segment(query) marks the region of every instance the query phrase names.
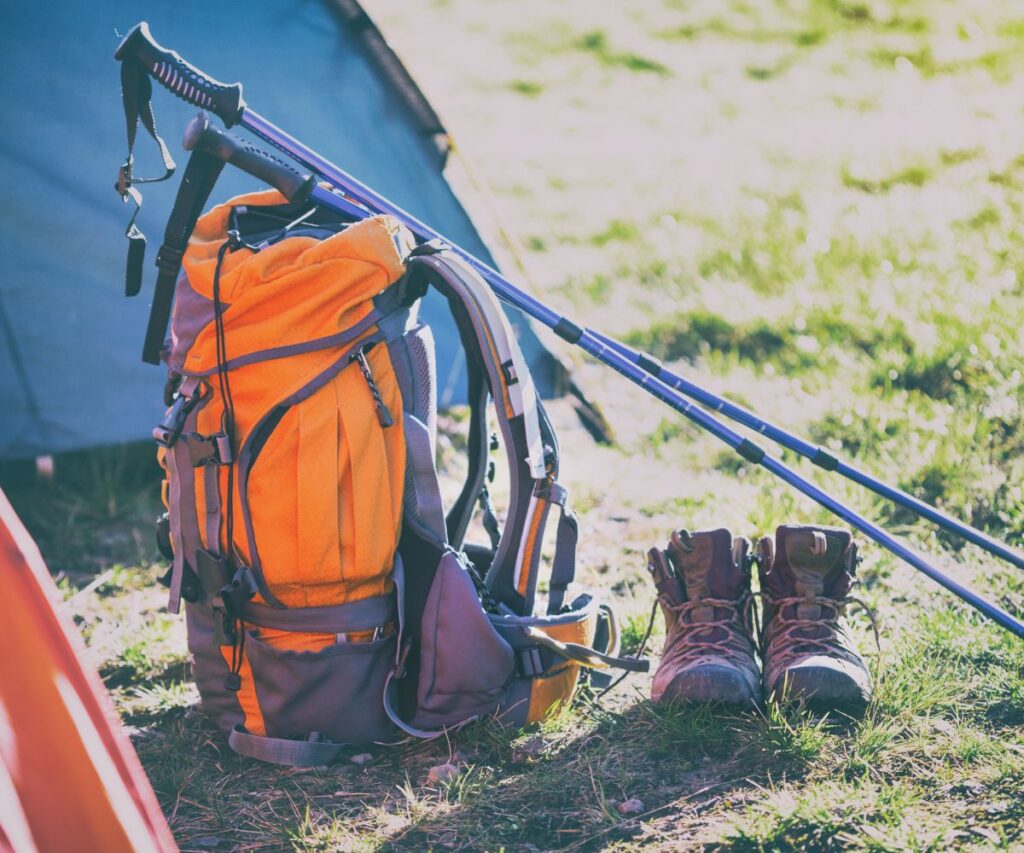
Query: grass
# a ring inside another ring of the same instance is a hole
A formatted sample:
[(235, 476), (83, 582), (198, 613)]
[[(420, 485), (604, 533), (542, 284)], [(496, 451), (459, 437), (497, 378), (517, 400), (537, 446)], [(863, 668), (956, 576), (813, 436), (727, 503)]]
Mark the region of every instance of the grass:
[[(404, 4), (384, 1), (375, 12), (490, 185), (507, 234), (517, 235), (526, 277), (558, 310), (652, 352), (691, 378), (1008, 542), (1024, 542), (1024, 241), (1017, 226), (1024, 209), (1024, 160), (1018, 94), (1024, 21), (1014, 3), (991, 0), (808, 0), (649, 0), (636, 4), (480, 4), (451, 0), (410, 19)], [(167, 615), (150, 525), (159, 505), (152, 447), (134, 446), (59, 457), (55, 481), (39, 481), (30, 465), (0, 468), (1, 484), (36, 536), (127, 726), (182, 849), (338, 850), (507, 849), (1020, 849), (1024, 844), (1024, 647), (877, 547), (866, 545), (858, 592), (879, 614), (883, 651), (876, 655), (866, 618), (853, 616), (854, 632), (873, 670), (877, 690), (862, 721), (823, 721), (791, 708), (739, 716), (716, 708), (651, 707), (648, 680), (632, 677), (600, 703), (584, 693), (577, 706), (528, 731), (511, 731), (487, 719), (438, 741), (373, 751), (373, 761), (295, 773), (236, 757), (198, 711), (181, 619)], [(607, 371), (580, 363), (576, 376), (616, 428), (615, 446), (594, 446), (562, 403), (552, 405), (563, 448), (563, 477), (581, 517), (580, 580), (610, 596), (621, 616), (623, 647), (636, 650), (646, 633), (652, 597), (643, 554), (676, 527), (724, 527), (754, 538), (787, 521), (835, 521)], [(787, 461), (1011, 612), (1024, 614), (1022, 575), (849, 484), (787, 456)], [(444, 417), (444, 464), (460, 471), (465, 412)], [(429, 768), (450, 761), (461, 770), (453, 781), (427, 784)], [(452, 46), (441, 63), (424, 30), (436, 24)], [(631, 797), (643, 802), (641, 814), (624, 818), (616, 806)], [(651, 646), (659, 651), (664, 629), (658, 616)]]

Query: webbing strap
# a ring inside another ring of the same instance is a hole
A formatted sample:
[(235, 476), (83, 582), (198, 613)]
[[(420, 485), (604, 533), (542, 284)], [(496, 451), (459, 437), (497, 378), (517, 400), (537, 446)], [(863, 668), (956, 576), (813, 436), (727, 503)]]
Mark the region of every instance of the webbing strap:
[(220, 467), (216, 465), (207, 465), (203, 473), (205, 501), (205, 536), (207, 549), (215, 553), (220, 553), (221, 501), (219, 483)]
[(194, 151), (189, 160), (165, 231), (164, 240), (156, 259), (158, 274), (141, 358), (145, 363), (158, 364), (165, 338), (173, 300), (175, 286), (184, 253), (197, 221), (224, 166), (224, 162), (218, 158), (200, 151)]
[[(135, 208), (125, 232), (129, 245), (126, 265), (125, 296), (135, 296), (139, 293), (146, 243), (146, 238), (135, 223), (142, 204), (142, 195), (133, 185), (162, 181), (171, 177), (175, 170), (175, 165), (166, 144), (156, 132), (155, 119), (151, 104), (152, 86), (148, 71), (139, 59), (129, 56), (122, 61), (121, 72), (122, 98), (126, 122), (127, 152), (125, 163), (120, 167), (115, 189), (124, 202), (133, 201)], [(159, 148), (165, 174), (158, 178), (138, 178), (133, 173), (133, 151), (140, 121)]]
[[(347, 750), (352, 749), (350, 745), (335, 743), (325, 740), (296, 740), (254, 735), (248, 732), (241, 726), (235, 726), (229, 735), (228, 744), (238, 754), (274, 764), (301, 767), (313, 767), (331, 764)], [(317, 733), (311, 733), (310, 738), (320, 737)]]
[(649, 668), (649, 660), (616, 656), (600, 652), (593, 648), (575, 643), (566, 643), (556, 640), (539, 628), (525, 625), (524, 630), (529, 638), (544, 648), (567, 660), (587, 668), (615, 668), (633, 672), (647, 672)]
[(428, 428), (411, 413), (406, 412), (403, 417), (406, 442), (407, 468), (408, 473), (406, 494), (404, 500), (407, 511), (413, 522), (434, 540), (445, 535), (446, 527), (442, 500)]
[(566, 508), (563, 500), (560, 504), (561, 513), (557, 527), (555, 551), (552, 564), (549, 586), (548, 614), (553, 615), (561, 611), (567, 589), (575, 578), (576, 556), (578, 541), (578, 522), (575, 514)]
[(174, 555), (173, 559), (167, 611), (175, 614), (179, 612), (182, 592), (182, 581), (185, 569), (184, 545), (181, 528), (180, 517), (182, 509), (181, 480), (185, 473), (181, 460), (183, 449), (179, 444), (168, 451), (167, 458), (171, 473), (170, 480), (169, 499), (172, 510), (170, 514), (171, 528), (171, 538)]
[(362, 631), (384, 626), (394, 618), (395, 607), (394, 596), (387, 594), (329, 606), (305, 608), (278, 608), (247, 602), (240, 611), (241, 618), (245, 621), (262, 627), (293, 631), (333, 633), (345, 633), (355, 631)]

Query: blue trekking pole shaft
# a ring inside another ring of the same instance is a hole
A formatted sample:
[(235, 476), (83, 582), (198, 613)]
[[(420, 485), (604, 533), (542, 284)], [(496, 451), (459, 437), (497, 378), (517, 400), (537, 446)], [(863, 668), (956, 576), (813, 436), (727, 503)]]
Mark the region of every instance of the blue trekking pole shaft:
[(729, 446), (748, 461), (761, 466), (818, 503), (1012, 633), (1024, 640), (1024, 623), (931, 565), (924, 558), (873, 523), (829, 495), (748, 440), (691, 402), (679, 391), (637, 365), (634, 360), (607, 343), (602, 336), (563, 317), (514, 285), (498, 272), (455, 245), (399, 207), (371, 190), (266, 121), (246, 110), (240, 122), (309, 168), (318, 172), (347, 198), (317, 186), (310, 194), (311, 200), (342, 213), (352, 214), (352, 200), (373, 212), (390, 214), (403, 223), (420, 239), (442, 241), (480, 273), (500, 298), (537, 320), (568, 342), (578, 346), (597, 360), (609, 366)]
[(919, 554), (894, 538), (884, 530), (820, 489), (783, 463), (688, 401), (674, 389), (645, 372), (638, 378), (635, 364), (612, 347), (607, 346), (599, 334), (587, 329), (582, 329), (577, 345), (601, 362), (610, 366), (728, 445), (745, 459), (761, 466), (827, 509), (906, 562), (1018, 637), (1024, 639), (1024, 622), (961, 584), (930, 564)]
[[(651, 373), (668, 385), (734, 420), (762, 433), (775, 442), (809, 459), (818, 466), (836, 473), (960, 536), (1017, 567), (1024, 569), (1024, 554), (901, 490), (885, 483), (836, 457), (827, 451), (759, 418), (753, 413), (723, 399), (664, 369), (655, 359), (631, 349), (609, 337), (595, 332), (595, 337), (645, 371)], [(497, 289), (521, 291), (497, 271), (318, 154), (246, 107), (239, 123), (316, 172), (361, 204), (376, 211), (390, 214), (404, 222), (417, 237), (426, 240), (440, 239)], [(533, 317), (538, 310), (547, 312), (546, 307), (532, 299), (530, 307), (521, 308)]]
[(893, 502), (909, 509), (949, 531), (1020, 568), (1024, 568), (1024, 554), (905, 492), (887, 484), (837, 457), (820, 446), (814, 445), (759, 417), (752, 412), (704, 389), (665, 367), (657, 360), (642, 352), (637, 351), (599, 332), (594, 332), (600, 340), (669, 386), (719, 413), (764, 435), (774, 442), (807, 458), (822, 469), (834, 472)]
[(476, 270), (501, 298), (643, 388), (755, 464), (761, 465), (919, 570), (1016, 636), (1024, 639), (1024, 623), (946, 575), (872, 523), (816, 487), (757, 446), (690, 402), (682, 393), (659, 380), (589, 330), (556, 313), (485, 264), (262, 117), (246, 107), (239, 84), (223, 84), (211, 79), (173, 52), (155, 43), (145, 23), (139, 24), (124, 38), (115, 57), (136, 56), (160, 83), (186, 101), (216, 113), (228, 126), (240, 123), (325, 179), (348, 198), (342, 198), (316, 185), (311, 176), (298, 176), (287, 166), (223, 134), (200, 121), (189, 144), (210, 151), (276, 186), (292, 192), (296, 199), (303, 197), (347, 215), (360, 217), (369, 212), (386, 213), (394, 216), (422, 240), (441, 240)]

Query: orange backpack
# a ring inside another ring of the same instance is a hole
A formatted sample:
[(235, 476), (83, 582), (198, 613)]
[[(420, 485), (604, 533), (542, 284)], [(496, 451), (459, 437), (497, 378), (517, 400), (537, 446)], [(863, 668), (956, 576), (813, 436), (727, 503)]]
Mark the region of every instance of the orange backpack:
[[(573, 696), (582, 670), (613, 665), (641, 671), (647, 662), (619, 658), (612, 612), (587, 593), (565, 603), (575, 564), (576, 524), (557, 479), (557, 442), (503, 310), (480, 277), (440, 245), (416, 246), (408, 231), (386, 216), (348, 224), (320, 208), (286, 204), (276, 191), (239, 197), (199, 218), (185, 254), (164, 358), (170, 369), (168, 411), (155, 432), (166, 476), (164, 532), (172, 562), (167, 578), (173, 612), (185, 598), (190, 651), (203, 704), (239, 753), (284, 764), (327, 764), (347, 748), (407, 735), (428, 736), (483, 715), (497, 714), (516, 724), (540, 719)], [(466, 353), (471, 407), (469, 477), (446, 514), (434, 462), (437, 424), (436, 372), (431, 329), (417, 321), (417, 306), (429, 287), (447, 298)], [(507, 454), (511, 504), (501, 531), (487, 495), (489, 401)], [(546, 614), (533, 614), (544, 528), (552, 505), (561, 512)], [(463, 538), (479, 503), (492, 541), (486, 546), (464, 544)]]

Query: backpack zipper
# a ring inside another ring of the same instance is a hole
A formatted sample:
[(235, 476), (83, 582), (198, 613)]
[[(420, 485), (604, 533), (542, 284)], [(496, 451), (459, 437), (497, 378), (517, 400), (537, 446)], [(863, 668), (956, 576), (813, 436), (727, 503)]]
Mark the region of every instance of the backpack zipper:
[(377, 418), (382, 428), (387, 428), (392, 426), (394, 422), (391, 414), (381, 396), (374, 380), (370, 366), (365, 354), (374, 345), (371, 343), (359, 348), (352, 356), (352, 360), (356, 361), (373, 397), (376, 410)]

